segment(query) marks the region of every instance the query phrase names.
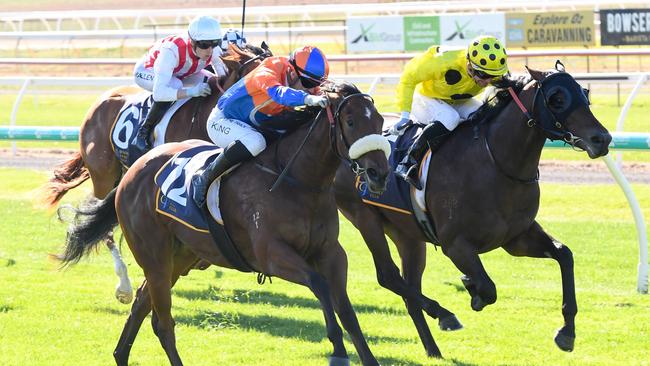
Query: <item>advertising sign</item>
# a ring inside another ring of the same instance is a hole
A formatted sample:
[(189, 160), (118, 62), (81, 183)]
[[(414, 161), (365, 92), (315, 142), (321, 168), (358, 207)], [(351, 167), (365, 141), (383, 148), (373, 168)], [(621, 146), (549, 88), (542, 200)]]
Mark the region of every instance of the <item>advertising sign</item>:
[(439, 17), (435, 16), (404, 16), (404, 49), (407, 51), (422, 51), (427, 49), (433, 45), (440, 45), (440, 24)]
[(446, 15), (440, 16), (440, 45), (460, 46), (466, 47), (470, 40), (480, 35), (491, 35), (506, 43), (505, 34), (505, 15), (502, 13), (491, 13), (487, 14), (451, 15)]
[(515, 13), (507, 15), (507, 42), (509, 46), (538, 47), (586, 46), (595, 45), (594, 19), (594, 15), (592, 11), (578, 11), (574, 12), (547, 12), (539, 14), (533, 13)]
[(609, 9), (600, 11), (600, 17), (601, 45), (650, 45), (650, 9)]
[(385, 17), (348, 17), (347, 22), (346, 39), (348, 52), (371, 51), (404, 51), (404, 45), (403, 32), (404, 30), (403, 17), (399, 16), (389, 16)]

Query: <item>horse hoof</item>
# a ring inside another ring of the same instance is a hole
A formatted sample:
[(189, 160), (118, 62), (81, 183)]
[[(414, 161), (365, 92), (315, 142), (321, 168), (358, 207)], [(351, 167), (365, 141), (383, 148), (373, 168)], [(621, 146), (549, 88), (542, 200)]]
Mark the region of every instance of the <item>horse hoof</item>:
[(329, 359), (329, 366), (349, 366), (350, 364), (349, 358), (336, 357), (332, 356)]
[(575, 340), (575, 336), (571, 336), (567, 335), (562, 332), (562, 329), (559, 329), (554, 339), (555, 342), (558, 347), (562, 350), (568, 352), (572, 352), (574, 348)]
[(118, 301), (123, 304), (128, 304), (132, 302), (133, 300), (133, 295), (132, 291), (126, 291), (122, 290), (118, 287), (115, 292), (115, 296)]
[(475, 311), (479, 312), (479, 311), (483, 310), (484, 307), (488, 305), (488, 303), (484, 301), (478, 296), (473, 296), (471, 300), (471, 308)]
[[(462, 329), (463, 327), (462, 325), (454, 314), (449, 315), (443, 318), (439, 319), (439, 328), (443, 331), (454, 331)], [(442, 356), (437, 356), (440, 357)]]

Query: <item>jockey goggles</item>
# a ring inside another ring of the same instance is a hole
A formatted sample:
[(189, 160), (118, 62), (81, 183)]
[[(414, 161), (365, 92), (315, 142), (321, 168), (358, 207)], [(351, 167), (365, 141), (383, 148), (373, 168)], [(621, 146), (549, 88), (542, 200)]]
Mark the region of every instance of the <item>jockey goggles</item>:
[(472, 75), (477, 77), (478, 78), (484, 80), (488, 80), (497, 78), (500, 76), (491, 75), (484, 72), (485, 71), (477, 70), (475, 69), (470, 66), (471, 71)]
[(301, 83), (304, 87), (309, 89), (317, 87), (321, 85), (325, 82), (325, 78), (318, 77), (315, 75), (297, 66), (295, 62), (291, 62), (292, 65), (296, 70), (300, 79)]
[(219, 40), (207, 40), (193, 41), (196, 46), (201, 49), (205, 49), (212, 48), (220, 47), (222, 39), (217, 39)]

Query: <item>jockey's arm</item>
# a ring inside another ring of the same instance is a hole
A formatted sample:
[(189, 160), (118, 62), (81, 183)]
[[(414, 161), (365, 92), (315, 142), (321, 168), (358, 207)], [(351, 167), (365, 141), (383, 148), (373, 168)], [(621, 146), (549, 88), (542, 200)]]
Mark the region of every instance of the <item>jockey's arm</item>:
[(397, 87), (397, 104), (403, 114), (407, 114), (411, 111), (414, 92), (417, 85), (422, 82), (432, 78), (435, 72), (435, 61), (431, 59), (430, 55), (426, 53), (417, 56), (412, 59), (406, 64)]
[(280, 75), (277, 75), (273, 70), (269, 69), (252, 79), (256, 89), (265, 91), (268, 96), (275, 102), (279, 104), (292, 107), (304, 105), (305, 96), (310, 95), (303, 91), (282, 85), (278, 80), (280, 80)]
[(201, 96), (209, 94), (209, 87), (196, 85), (192, 87), (176, 89), (169, 85), (172, 77), (174, 67), (178, 64), (177, 56), (174, 52), (166, 48), (161, 48), (160, 52), (154, 64), (153, 97), (154, 101), (173, 101), (189, 97)]
[(182, 91), (183, 89), (178, 90), (170, 86), (169, 86), (175, 66), (178, 64), (178, 59), (174, 52), (167, 48), (161, 48), (154, 64), (153, 68), (154, 72), (153, 89), (153, 99), (156, 101), (173, 101), (185, 97), (184, 93)]

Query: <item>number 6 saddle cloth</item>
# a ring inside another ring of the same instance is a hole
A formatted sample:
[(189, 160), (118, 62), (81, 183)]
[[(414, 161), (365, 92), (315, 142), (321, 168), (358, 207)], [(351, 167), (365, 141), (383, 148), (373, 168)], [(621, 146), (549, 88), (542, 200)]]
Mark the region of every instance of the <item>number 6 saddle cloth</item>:
[[(136, 140), (137, 133), (140, 127), (144, 122), (153, 102), (152, 92), (143, 91), (142, 92), (128, 96), (126, 102), (119, 112), (114, 122), (110, 133), (111, 145), (120, 162), (127, 167), (131, 166), (143, 153), (138, 149), (132, 146)], [(165, 143), (164, 138), (168, 125), (174, 113), (187, 102), (191, 98), (184, 98), (173, 103), (155, 127), (152, 135), (154, 138), (153, 145), (154, 147)]]

